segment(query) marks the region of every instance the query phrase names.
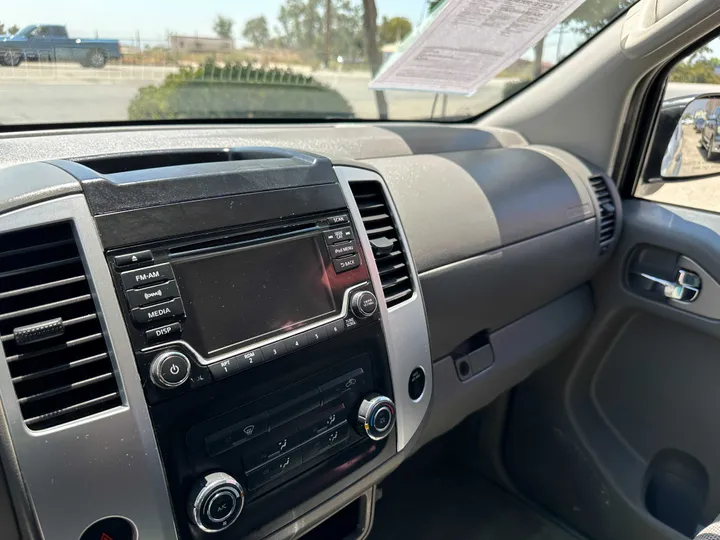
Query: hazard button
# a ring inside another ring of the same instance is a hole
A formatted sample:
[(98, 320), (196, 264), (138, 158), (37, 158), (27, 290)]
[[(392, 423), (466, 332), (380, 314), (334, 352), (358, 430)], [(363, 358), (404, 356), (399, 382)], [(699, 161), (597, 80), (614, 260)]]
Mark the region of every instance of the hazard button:
[(80, 540), (135, 540), (134, 529), (133, 525), (126, 519), (119, 517), (108, 517), (96, 522), (86, 529), (84, 533), (81, 535)]

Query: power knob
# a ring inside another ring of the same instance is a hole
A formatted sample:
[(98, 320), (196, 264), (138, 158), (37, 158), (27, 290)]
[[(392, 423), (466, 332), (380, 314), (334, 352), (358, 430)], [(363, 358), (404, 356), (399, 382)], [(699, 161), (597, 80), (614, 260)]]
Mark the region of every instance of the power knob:
[(168, 389), (178, 387), (187, 381), (190, 375), (191, 367), (190, 361), (186, 355), (177, 351), (172, 350), (162, 352), (153, 359), (150, 370), (151, 379), (154, 384), (161, 388)]
[(243, 511), (245, 495), (243, 487), (231, 476), (222, 472), (215, 472), (207, 475), (198, 481), (191, 490), (188, 505), (188, 511), (191, 521), (201, 530), (209, 533), (223, 531), (232, 525)]
[(378, 308), (378, 302), (376, 297), (371, 291), (360, 291), (355, 293), (354, 293), (351, 299), (351, 309), (353, 314), (357, 317), (361, 319), (369, 318), (375, 314)]
[(395, 423), (396, 416), (395, 409), (395, 405), (390, 398), (376, 394), (370, 394), (363, 399), (358, 411), (357, 425), (361, 433), (365, 433), (369, 438), (378, 441), (384, 439), (390, 434)]

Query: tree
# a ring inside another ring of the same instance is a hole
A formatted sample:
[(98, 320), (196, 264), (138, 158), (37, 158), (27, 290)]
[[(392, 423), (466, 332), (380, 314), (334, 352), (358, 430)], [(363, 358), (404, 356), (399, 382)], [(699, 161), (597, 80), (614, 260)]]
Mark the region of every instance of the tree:
[(233, 32), (234, 22), (231, 18), (222, 16), (223, 15), (217, 15), (213, 23), (213, 31), (221, 38), (232, 38)]
[(412, 24), (406, 17), (395, 17), (389, 20), (387, 17), (383, 17), (382, 23), (378, 29), (379, 39), (381, 44), (394, 43), (400, 41), (412, 32)]
[(587, 0), (576, 9), (565, 21), (571, 23), (571, 27), (589, 38), (594, 35), (607, 25), (614, 17), (634, 3), (634, 0)]
[(8, 30), (9, 33), (13, 35), (17, 33), (20, 29), (17, 25), (12, 25)]
[(429, 0), (428, 3), (428, 13), (432, 13), (436, 9), (442, 4), (444, 0)]
[(267, 20), (264, 15), (246, 21), (242, 36), (248, 41), (253, 44), (254, 47), (258, 48), (266, 46), (270, 40), (270, 35)]
[(0, 23), (0, 34), (4, 34), (5, 32), (5, 27), (4, 23)]
[[(365, 40), (366, 51), (371, 70), (373, 76), (377, 73), (381, 65), (381, 56), (377, 42), (377, 13), (375, 0), (363, 0), (363, 25)], [(388, 111), (387, 102), (383, 91), (375, 91), (375, 96), (378, 113), (378, 117), (383, 120), (387, 119), (388, 115)]]

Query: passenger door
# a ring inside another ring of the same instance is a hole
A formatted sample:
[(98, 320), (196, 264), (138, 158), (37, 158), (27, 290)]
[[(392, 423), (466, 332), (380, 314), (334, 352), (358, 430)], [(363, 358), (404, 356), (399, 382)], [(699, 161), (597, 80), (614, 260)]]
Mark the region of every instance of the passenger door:
[[(693, 125), (683, 125), (682, 164), (698, 169), (686, 178), (667, 179), (661, 176), (661, 161), (685, 106), (676, 110), (674, 119), (659, 119), (637, 187), (624, 190), (622, 238), (611, 260), (592, 281), (597, 313), (584, 338), (568, 352), (519, 386), (511, 398), (504, 448), (505, 464), (513, 486), (595, 540), (676, 540), (693, 537), (702, 526), (714, 520), (720, 510), (720, 163), (708, 161)], [(708, 120), (702, 136), (713, 145), (717, 123)]]

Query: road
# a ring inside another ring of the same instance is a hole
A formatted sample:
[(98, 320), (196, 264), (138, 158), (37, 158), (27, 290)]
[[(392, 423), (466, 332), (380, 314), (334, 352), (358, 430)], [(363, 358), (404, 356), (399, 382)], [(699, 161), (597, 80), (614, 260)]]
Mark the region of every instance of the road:
[[(102, 70), (86, 69), (74, 64), (23, 63), (16, 68), (0, 67), (0, 123), (8, 124), (25, 123), (55, 123), (127, 120), (127, 106), (140, 88), (148, 85), (161, 83), (168, 74), (177, 70), (173, 67), (133, 66), (108, 65)], [(484, 86), (473, 97), (441, 96), (435, 101), (435, 93), (395, 91), (386, 92), (391, 119), (427, 119), (431, 114), (435, 103), (434, 116), (468, 116), (487, 109), (501, 100), (504, 87), (510, 80), (496, 79)], [(368, 90), (369, 74), (360, 72), (317, 71), (312, 73), (315, 78), (340, 92), (351, 105), (357, 118), (376, 118), (377, 112), (374, 93)], [(674, 97), (700, 92), (720, 91), (720, 86), (670, 83), (666, 97)]]
[[(102, 70), (87, 69), (71, 64), (55, 64), (25, 63), (16, 68), (0, 67), (0, 124), (111, 121), (127, 120), (127, 106), (140, 87), (162, 82), (166, 75), (175, 71), (173, 67), (131, 66), (108, 65)], [(377, 114), (374, 93), (368, 90), (369, 73), (317, 71), (312, 73), (315, 78), (340, 92), (351, 105), (357, 118), (375, 118)], [(470, 115), (475, 111), (484, 110), (500, 100), (506, 80), (496, 80), (482, 88), (473, 97), (451, 96), (440, 96), (435, 105), (435, 117), (440, 116), (444, 110), (446, 115)], [(431, 114), (436, 94), (420, 92), (386, 92), (391, 119), (427, 119)]]

